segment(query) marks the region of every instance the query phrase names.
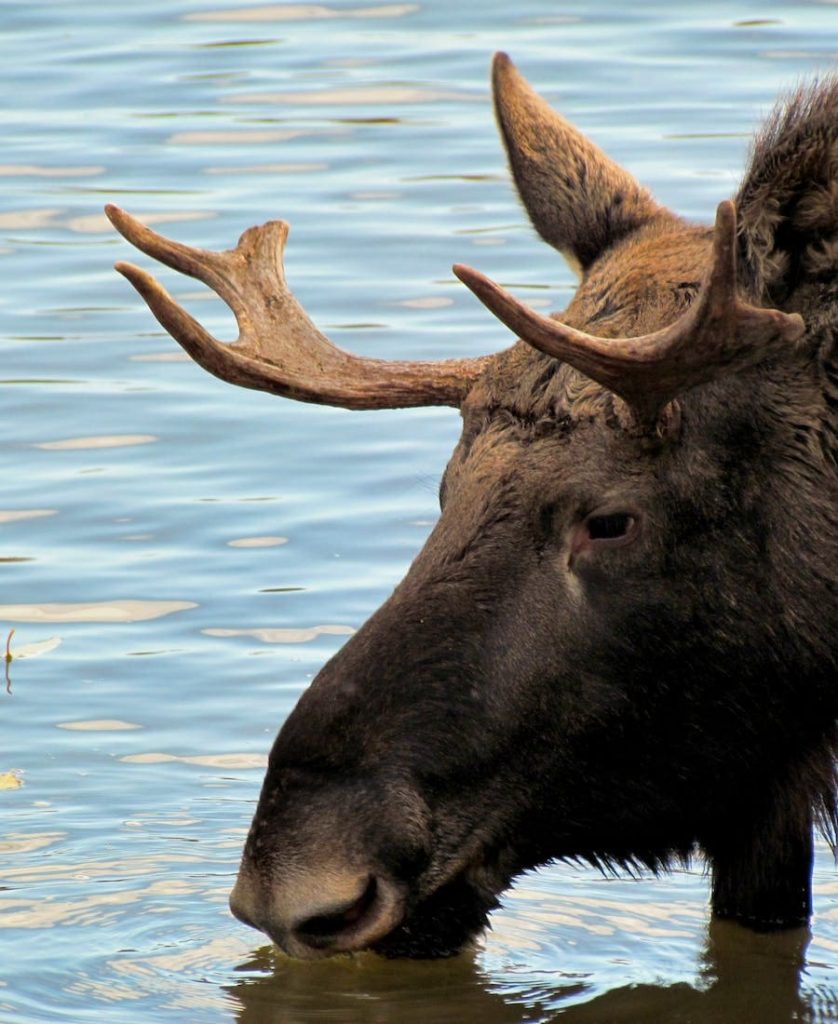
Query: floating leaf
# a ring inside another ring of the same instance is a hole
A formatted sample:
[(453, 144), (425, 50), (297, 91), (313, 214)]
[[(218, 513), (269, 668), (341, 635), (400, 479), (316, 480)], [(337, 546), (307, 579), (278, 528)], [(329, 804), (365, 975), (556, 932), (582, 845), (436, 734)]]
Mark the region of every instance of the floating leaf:
[(12, 694), (10, 672), (11, 661), (35, 657), (53, 650), (60, 645), (62, 641), (60, 637), (52, 637), (44, 640), (18, 646), (13, 653), (11, 649), (11, 641), (16, 631), (13, 627), (7, 637), (5, 655), (5, 674), (6, 692)]
[(0, 773), (0, 790), (7, 790), (21, 788), (23, 784), (22, 780), (16, 772), (12, 771), (9, 771)]
[(17, 646), (13, 655), (14, 660), (36, 657), (53, 650), (61, 644), (62, 640), (60, 637), (50, 637), (48, 639), (18, 646)]

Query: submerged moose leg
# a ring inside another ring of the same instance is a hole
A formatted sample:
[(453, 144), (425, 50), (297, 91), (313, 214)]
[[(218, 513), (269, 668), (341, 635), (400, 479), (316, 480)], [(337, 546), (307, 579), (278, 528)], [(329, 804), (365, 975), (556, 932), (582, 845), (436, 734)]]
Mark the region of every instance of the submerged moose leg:
[(713, 849), (707, 849), (712, 865), (712, 909), (715, 916), (735, 920), (749, 927), (762, 930), (796, 927), (806, 924), (812, 912), (811, 879), (813, 860), (813, 822), (810, 808), (787, 807), (784, 812), (774, 807), (767, 823), (765, 818), (732, 824), (724, 837)]

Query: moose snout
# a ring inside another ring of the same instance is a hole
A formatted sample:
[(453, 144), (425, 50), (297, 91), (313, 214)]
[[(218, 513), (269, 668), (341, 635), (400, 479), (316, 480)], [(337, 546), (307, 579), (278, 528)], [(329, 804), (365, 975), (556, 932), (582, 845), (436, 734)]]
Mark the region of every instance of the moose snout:
[(341, 671), (335, 658), (313, 682), (283, 726), (270, 755), (268, 769), (243, 852), (238, 877), (230, 897), (230, 908), (235, 917), (263, 932), (289, 955), (307, 959), (370, 948), (399, 927), (414, 904), (417, 886), (429, 868), (434, 848), (433, 817), (416, 774), (385, 760), (383, 744), (372, 755), (373, 744), (357, 733), (357, 717), (361, 709), (350, 681), (357, 677), (350, 667)]
[(381, 874), (334, 867), (320, 871), (295, 872), (280, 882), (263, 882), (249, 865), (243, 864), (230, 897), (230, 910), (240, 920), (265, 933), (290, 956), (309, 959), (367, 948), (399, 925), (404, 913), (405, 895), (403, 886)]

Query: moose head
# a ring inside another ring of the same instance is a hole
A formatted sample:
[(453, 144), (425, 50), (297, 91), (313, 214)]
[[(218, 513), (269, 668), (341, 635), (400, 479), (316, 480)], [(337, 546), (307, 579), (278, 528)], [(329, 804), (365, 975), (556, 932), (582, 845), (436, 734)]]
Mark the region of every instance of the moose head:
[(542, 317), (475, 270), (457, 265), (455, 273), (521, 340), (495, 356), (430, 363), (361, 359), (339, 349), (320, 333), (286, 286), (281, 260), (288, 229), (280, 220), (245, 232), (235, 250), (209, 253), (165, 239), (113, 206), (107, 212), (118, 231), (145, 253), (208, 284), (231, 306), (240, 328), (238, 342), (223, 345), (181, 308), (145, 270), (118, 263), (161, 323), (199, 364), (223, 380), (304, 401), (361, 409), (443, 404), (460, 408), (464, 427), (440, 487), (441, 517), (394, 594), (319, 672), (276, 738), (231, 901), (233, 912), (299, 958), (370, 948), (387, 955), (448, 956), (483, 928), (500, 894), (521, 871), (554, 858), (581, 858), (608, 870), (641, 866), (657, 872), (700, 851), (711, 865), (714, 913), (759, 928), (800, 925), (809, 915), (813, 823), (836, 835), (836, 801), (835, 432), (838, 283), (838, 79), (800, 91), (780, 107), (757, 138), (747, 174), (735, 199), (720, 203), (713, 228), (688, 224), (666, 208), (534, 93), (507, 57), (498, 53), (493, 72), (496, 113), (518, 191), (537, 231), (579, 270), (579, 289), (563, 313)]

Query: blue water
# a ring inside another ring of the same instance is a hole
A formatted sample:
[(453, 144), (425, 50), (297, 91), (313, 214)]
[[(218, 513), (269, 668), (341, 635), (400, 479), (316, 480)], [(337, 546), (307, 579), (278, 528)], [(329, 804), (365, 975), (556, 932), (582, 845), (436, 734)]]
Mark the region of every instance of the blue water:
[[(216, 0), (149, 0), (140, 4), (0, 0), (0, 281), (0, 477), (0, 631), (14, 630), (8, 692), (0, 699), (0, 1020), (81, 1022), (540, 1021), (838, 1021), (838, 875), (825, 844), (818, 847), (812, 934), (758, 938), (728, 926), (709, 929), (702, 866), (660, 880), (612, 880), (577, 866), (556, 866), (520, 881), (475, 953), (446, 964), (392, 964), (368, 956), (308, 966), (284, 959), (227, 914), (226, 901), (274, 732), (319, 667), (383, 600), (418, 550), (437, 513), (436, 488), (460, 421), (450, 410), (354, 413), (300, 405), (221, 384), (184, 360), (111, 264), (134, 256), (101, 215), (102, 203), (114, 200), (164, 232), (207, 248), (226, 248), (251, 224), (282, 216), (293, 225), (286, 256), (290, 284), (334, 342), (363, 354), (424, 358), (477, 355), (507, 345), (508, 338), (449, 272), (452, 261), (472, 262), (545, 309), (562, 307), (574, 283), (571, 272), (533, 233), (511, 191), (491, 115), (487, 71), (491, 52), (505, 48), (538, 89), (681, 214), (708, 221), (718, 201), (735, 191), (753, 128), (781, 90), (836, 63), (838, 8), (834, 3), (583, 3), (225, 4)], [(232, 317), (201, 285), (163, 270), (160, 277), (217, 335), (232, 336)]]

